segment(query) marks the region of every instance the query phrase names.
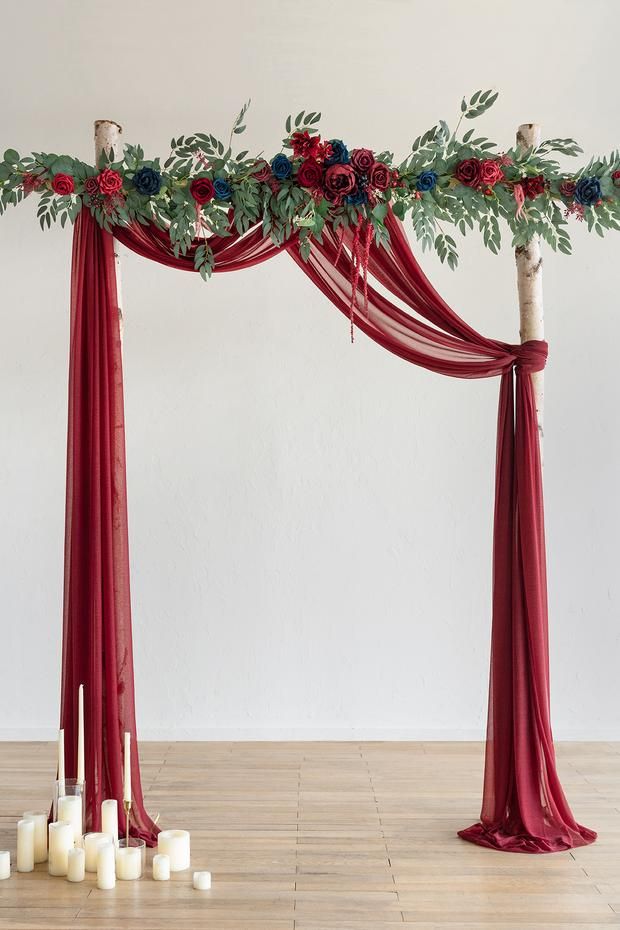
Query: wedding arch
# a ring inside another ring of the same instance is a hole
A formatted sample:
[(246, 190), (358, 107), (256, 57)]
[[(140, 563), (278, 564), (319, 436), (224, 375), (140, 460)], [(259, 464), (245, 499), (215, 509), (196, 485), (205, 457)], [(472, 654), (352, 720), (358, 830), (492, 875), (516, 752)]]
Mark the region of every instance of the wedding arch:
[[(321, 140), (316, 128), (320, 114), (303, 112), (288, 121), (284, 149), (269, 161), (239, 153), (206, 132), (172, 140), (168, 161), (145, 160), (141, 147), (127, 146), (120, 155), (120, 126), (107, 120), (96, 122), (97, 165), (90, 166), (69, 156), (34, 154), (23, 158), (9, 148), (0, 166), (0, 212), (35, 192), (39, 197), (38, 217), (44, 229), (54, 221), (75, 223), (72, 263), (61, 712), (67, 773), (76, 772), (78, 685), (84, 684), (86, 732), (86, 820), (88, 829), (99, 830), (102, 798), (123, 799), (122, 740), (126, 730), (136, 739), (128, 545), (122, 358), (115, 240), (147, 259), (202, 275), (240, 270), (267, 261), (283, 250), (349, 321), (352, 339), (357, 329), (394, 355), (435, 372), (457, 378), (500, 378), (495, 500), (491, 666), (483, 800), (480, 821), (458, 833), (463, 839), (499, 850), (538, 853), (567, 849), (593, 842), (597, 834), (575, 822), (557, 775), (550, 720), (546, 566), (541, 464), (542, 378), (548, 347), (543, 338), (540, 239), (568, 254), (567, 218), (572, 214), (602, 235), (605, 229), (620, 229), (620, 157), (616, 152), (566, 176), (550, 153), (573, 155), (581, 151), (571, 139), (540, 140), (535, 124), (522, 125), (515, 148), (498, 155), (494, 143), (469, 131), (460, 139), (442, 122), (414, 142), (410, 155), (397, 166), (391, 153), (349, 148), (340, 139)], [(453, 223), (463, 234), (476, 227), (492, 252), (500, 247), (500, 219), (511, 229), (517, 256), (522, 342), (513, 345), (482, 336), (457, 315), (436, 292), (413, 255), (401, 221), (410, 211), (416, 238), (455, 268), (458, 259), (455, 240), (440, 229), (441, 222)], [(133, 793), (132, 832), (153, 845), (159, 830), (144, 809), (137, 752), (131, 755)], [(476, 118), (496, 100), (488, 90), (462, 102), (461, 119)], [(233, 126), (230, 139), (244, 131), (245, 106)]]

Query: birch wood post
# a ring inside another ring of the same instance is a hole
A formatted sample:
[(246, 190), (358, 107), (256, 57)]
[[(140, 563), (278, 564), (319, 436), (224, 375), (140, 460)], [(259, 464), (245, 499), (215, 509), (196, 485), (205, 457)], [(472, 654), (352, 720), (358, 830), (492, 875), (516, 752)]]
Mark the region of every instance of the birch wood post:
[[(515, 251), (519, 302), (521, 342), (544, 339), (544, 321), (542, 275), (542, 259), (540, 238), (536, 235), (524, 246), (517, 247)], [(544, 417), (544, 370), (531, 374), (533, 385), (537, 416), (538, 431), (542, 460), (542, 448)], [(517, 145), (521, 151), (541, 143), (541, 127), (534, 123), (520, 125), (517, 132)]]
[[(103, 151), (108, 152), (112, 151), (114, 160), (118, 160), (121, 155), (121, 143), (122, 127), (114, 121), (106, 120), (96, 120), (94, 124), (95, 159), (97, 165)], [(122, 347), (123, 324), (121, 278), (121, 274), (118, 242), (114, 239), (114, 250), (116, 274), (117, 297), (118, 301), (120, 334)]]

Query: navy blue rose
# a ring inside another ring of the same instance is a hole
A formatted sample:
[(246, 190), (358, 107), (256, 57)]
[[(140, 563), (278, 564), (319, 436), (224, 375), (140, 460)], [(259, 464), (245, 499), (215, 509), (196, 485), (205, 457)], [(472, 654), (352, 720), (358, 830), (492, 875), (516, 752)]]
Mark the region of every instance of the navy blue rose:
[(345, 196), (345, 203), (352, 206), (358, 206), (367, 203), (368, 197), (366, 190), (362, 187), (358, 186), (349, 194)]
[(293, 166), (290, 160), (282, 153), (275, 156), (271, 163), (271, 168), (273, 176), (278, 180), (286, 180), (291, 174)]
[(160, 173), (153, 169), (148, 167), (141, 167), (135, 174), (133, 180), (133, 186), (141, 195), (151, 196), (159, 193), (161, 186), (161, 177)]
[(437, 174), (431, 170), (427, 170), (420, 174), (416, 183), (416, 189), (421, 192), (427, 192), (433, 189), (437, 182)]
[(229, 200), (232, 195), (232, 189), (229, 182), (223, 178), (214, 179), (213, 185), (215, 197), (220, 200)]
[(591, 206), (595, 204), (600, 200), (602, 195), (600, 182), (598, 178), (594, 177), (584, 177), (577, 182), (574, 194), (574, 200), (578, 203), (584, 206)]
[(331, 147), (331, 154), (326, 158), (324, 163), (327, 167), (336, 164), (347, 164), (350, 160), (350, 156), (347, 147), (342, 140), (335, 139), (329, 140), (329, 144)]

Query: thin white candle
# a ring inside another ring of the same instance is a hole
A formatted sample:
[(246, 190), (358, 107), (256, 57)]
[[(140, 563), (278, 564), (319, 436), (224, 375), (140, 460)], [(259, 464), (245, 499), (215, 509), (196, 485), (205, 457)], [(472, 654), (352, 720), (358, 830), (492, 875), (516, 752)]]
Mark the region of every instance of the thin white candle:
[(58, 787), (59, 795), (65, 795), (65, 765), (64, 742), (64, 729), (60, 729), (58, 736), (58, 779), (59, 785)]
[(83, 848), (77, 847), (68, 851), (68, 864), (67, 879), (71, 882), (80, 882), (84, 880), (85, 876), (85, 852)]
[(34, 870), (34, 821), (23, 819), (17, 822), (17, 871), (22, 872), (29, 872)]
[(197, 890), (211, 890), (211, 873), (208, 871), (198, 871), (193, 873), (193, 887)]
[(69, 850), (73, 848), (73, 829), (72, 824), (60, 821), (49, 824), (49, 841), (48, 870), (50, 875), (63, 876), (67, 874), (68, 866), (68, 856)]
[(158, 881), (165, 881), (170, 879), (170, 857), (166, 854), (157, 854), (153, 856), (152, 865), (152, 872), (153, 880)]
[(4, 850), (0, 852), (0, 880), (4, 880), (10, 878), (11, 871), (10, 868), (10, 851)]
[(112, 840), (100, 844), (97, 849), (97, 887), (102, 890), (109, 890), (114, 888), (116, 883), (115, 860), (115, 848)]
[(142, 850), (137, 847), (121, 847), (116, 850), (116, 877), (120, 880), (136, 880), (141, 877), (142, 869)]
[(125, 731), (124, 738), (124, 781), (123, 790), (124, 788), (123, 798), (124, 802), (131, 802), (132, 797), (131, 792), (131, 756), (130, 733)]
[(97, 872), (97, 855), (98, 847), (104, 843), (114, 843), (111, 834), (100, 832), (92, 832), (84, 835), (85, 865), (86, 872)]
[(82, 834), (82, 798), (78, 795), (65, 795), (58, 798), (57, 820), (71, 823), (73, 833), (74, 844)]
[(85, 778), (84, 741), (84, 686), (81, 684), (78, 691), (78, 735), (77, 758), (77, 781), (83, 783)]
[(184, 870), (190, 868), (190, 835), (188, 831), (182, 830), (167, 830), (161, 831), (158, 837), (158, 852), (163, 853), (168, 855), (170, 859), (170, 871), (175, 872)]
[(112, 835), (116, 846), (118, 843), (118, 805), (116, 799), (107, 799), (102, 802), (101, 809), (101, 820), (102, 832)]
[(34, 859), (35, 863), (39, 863), (47, 861), (48, 855), (47, 845), (48, 833), (48, 813), (40, 811), (27, 811), (23, 813), (24, 820), (32, 820), (34, 824)]

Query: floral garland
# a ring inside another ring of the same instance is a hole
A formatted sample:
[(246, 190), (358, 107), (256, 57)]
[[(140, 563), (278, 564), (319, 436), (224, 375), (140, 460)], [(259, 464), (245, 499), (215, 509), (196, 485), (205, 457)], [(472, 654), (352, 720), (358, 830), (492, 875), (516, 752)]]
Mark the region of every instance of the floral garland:
[(501, 242), (500, 219), (511, 229), (513, 247), (522, 246), (538, 234), (553, 248), (568, 254), (572, 250), (566, 221), (573, 216), (602, 236), (606, 229), (620, 230), (620, 153), (616, 151), (606, 158), (595, 158), (576, 172), (564, 172), (551, 154), (574, 156), (583, 150), (571, 139), (552, 139), (525, 150), (515, 147), (499, 154), (496, 144), (470, 130), (459, 139), (460, 122), (481, 116), (498, 98), (489, 89), (461, 102), (461, 115), (454, 133), (443, 120), (414, 141), (409, 155), (398, 163), (391, 152), (349, 147), (340, 139), (323, 140), (318, 133), (319, 112), (303, 112), (287, 118), (282, 150), (270, 160), (232, 151), (232, 138), (245, 130), (246, 103), (233, 125), (228, 146), (206, 132), (172, 140), (170, 155), (162, 166), (159, 159), (147, 160), (141, 147), (128, 145), (120, 161), (105, 153), (97, 167), (66, 155), (36, 153), (23, 157), (9, 148), (0, 164), (0, 214), (32, 193), (39, 195), (38, 219), (43, 230), (56, 221), (74, 223), (81, 209), (87, 208), (105, 230), (135, 221), (167, 228), (176, 254), (185, 253), (197, 236), (205, 239), (196, 251), (195, 264), (204, 279), (212, 273), (214, 261), (208, 235), (229, 236), (233, 227), (241, 234), (261, 220), (264, 235), (280, 246), (297, 233), (302, 256), (307, 259), (313, 237), (319, 239), (326, 224), (342, 234), (345, 227), (354, 227), (354, 261), (363, 268), (372, 237), (380, 244), (388, 242), (384, 221), (390, 206), (401, 220), (410, 212), (415, 234), (424, 249), (433, 248), (454, 269), (459, 260), (455, 240), (443, 231), (443, 223), (455, 225), (462, 235), (477, 227), (487, 248), (497, 254)]

